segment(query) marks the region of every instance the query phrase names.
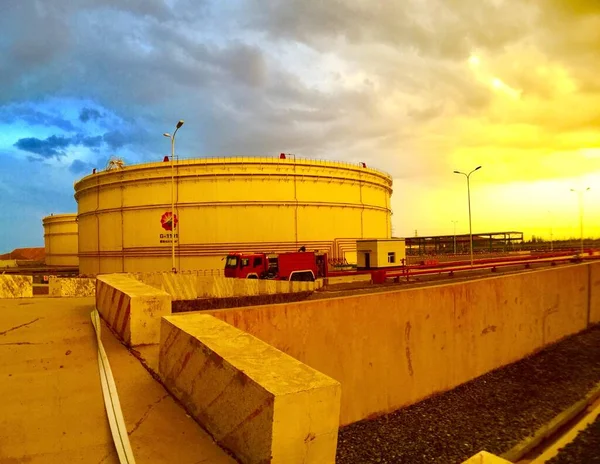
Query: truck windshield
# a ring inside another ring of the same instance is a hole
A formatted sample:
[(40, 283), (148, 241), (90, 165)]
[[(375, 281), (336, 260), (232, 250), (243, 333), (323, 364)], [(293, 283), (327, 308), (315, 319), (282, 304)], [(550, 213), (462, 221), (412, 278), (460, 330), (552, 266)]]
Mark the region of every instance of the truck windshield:
[(226, 267), (229, 268), (236, 268), (238, 264), (238, 258), (235, 256), (228, 256), (226, 262)]

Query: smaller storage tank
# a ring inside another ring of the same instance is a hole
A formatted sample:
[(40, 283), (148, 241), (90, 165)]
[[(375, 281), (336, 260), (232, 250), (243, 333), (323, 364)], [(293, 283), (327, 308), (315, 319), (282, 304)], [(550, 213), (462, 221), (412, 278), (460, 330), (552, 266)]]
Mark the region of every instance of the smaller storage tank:
[(45, 250), (45, 262), (47, 266), (66, 267), (78, 267), (79, 263), (78, 254), (78, 232), (77, 213), (70, 214), (52, 214), (43, 219)]

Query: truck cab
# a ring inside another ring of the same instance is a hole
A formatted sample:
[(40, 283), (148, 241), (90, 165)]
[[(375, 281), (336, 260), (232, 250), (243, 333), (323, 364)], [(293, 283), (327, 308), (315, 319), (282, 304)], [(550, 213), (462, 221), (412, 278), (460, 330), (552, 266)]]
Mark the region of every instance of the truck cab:
[(268, 264), (266, 255), (257, 253), (255, 254), (230, 253), (226, 258), (226, 262), (224, 272), (225, 277), (242, 278), (251, 278), (256, 279), (263, 278), (268, 268)]

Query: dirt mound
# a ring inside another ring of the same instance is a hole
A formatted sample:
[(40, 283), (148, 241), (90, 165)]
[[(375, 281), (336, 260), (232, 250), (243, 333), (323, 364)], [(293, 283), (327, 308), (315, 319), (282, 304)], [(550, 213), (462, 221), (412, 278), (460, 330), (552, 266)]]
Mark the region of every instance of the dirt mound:
[(23, 260), (44, 261), (45, 257), (45, 247), (35, 247), (33, 248), (19, 248), (15, 249), (11, 252), (0, 255), (0, 259), (5, 260), (12, 259), (19, 260)]

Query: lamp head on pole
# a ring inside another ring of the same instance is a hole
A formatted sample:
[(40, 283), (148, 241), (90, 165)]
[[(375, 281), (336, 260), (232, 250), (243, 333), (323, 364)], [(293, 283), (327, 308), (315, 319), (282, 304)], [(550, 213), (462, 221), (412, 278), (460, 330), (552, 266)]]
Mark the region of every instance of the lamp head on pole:
[(482, 166), (477, 166), (479, 167), (476, 167), (474, 171), (481, 169)]
[(184, 124), (184, 120), (179, 120), (176, 126), (177, 130), (178, 129)]
[(452, 172), (456, 174), (461, 174), (461, 172), (455, 170), (455, 171)]
[(171, 138), (171, 134), (167, 133), (164, 133), (163, 136), (170, 138)]

